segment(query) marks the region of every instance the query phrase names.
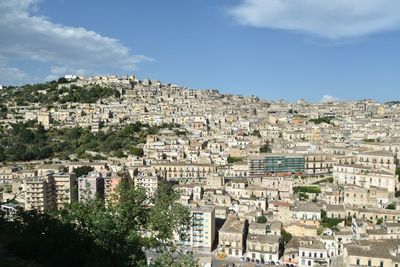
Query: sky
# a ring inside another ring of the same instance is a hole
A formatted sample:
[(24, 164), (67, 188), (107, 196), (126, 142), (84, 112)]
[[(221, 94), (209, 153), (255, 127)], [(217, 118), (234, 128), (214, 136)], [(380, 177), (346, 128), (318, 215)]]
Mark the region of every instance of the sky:
[(86, 76), (101, 74), (136, 74), (139, 79), (149, 78), (197, 89), (217, 89), (224, 93), (253, 95), (272, 100), (282, 99), (292, 101), (303, 99), (314, 102), (332, 100), (373, 99), (380, 101), (399, 100), (400, 82), (400, 0), (337, 0), (333, 1), (311, 0), (116, 0), (0, 0), (0, 84), (11, 85), (41, 82), (56, 79), (67, 74), (74, 74)]

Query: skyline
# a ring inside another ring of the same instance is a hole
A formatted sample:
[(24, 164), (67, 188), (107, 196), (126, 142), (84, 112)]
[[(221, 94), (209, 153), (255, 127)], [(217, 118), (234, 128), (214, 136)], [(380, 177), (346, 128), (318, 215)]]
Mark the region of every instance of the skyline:
[[(197, 89), (217, 89), (224, 93), (254, 95), (264, 99), (282, 99), (293, 101), (303, 98), (317, 103), (324, 95), (346, 100), (371, 98), (381, 102), (397, 99), (395, 93), (400, 81), (396, 71), (400, 67), (399, 36), (400, 17), (396, 14), (400, 7), (395, 1), (362, 1), (339, 1), (329, 8), (320, 7), (317, 1), (294, 1), (292, 6), (274, 6), (268, 0), (200, 2), (176, 0), (168, 3), (153, 1), (121, 1), (119, 5), (89, 1), (81, 3), (75, 0), (54, 1), (14, 0), (0, 4), (0, 10), (6, 15), (0, 19), (0, 34), (4, 37), (0, 42), (0, 84), (7, 85), (39, 82), (54, 79), (67, 74), (75, 74), (87, 76), (98, 74), (136, 74), (141, 78), (155, 79)], [(338, 14), (349, 27), (343, 27), (330, 18)], [(310, 24), (302, 23), (305, 16), (311, 20)], [(298, 15), (293, 17), (293, 10), (299, 10)]]

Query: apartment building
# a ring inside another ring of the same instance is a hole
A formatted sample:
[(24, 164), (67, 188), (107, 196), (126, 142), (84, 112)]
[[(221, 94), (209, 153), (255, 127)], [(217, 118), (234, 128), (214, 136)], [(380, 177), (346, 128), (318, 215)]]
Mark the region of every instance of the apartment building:
[(104, 197), (104, 180), (103, 176), (99, 172), (93, 171), (94, 172), (89, 172), (88, 175), (84, 176), (78, 178), (78, 199), (80, 202), (92, 198), (96, 197), (94, 196)]
[(218, 250), (226, 255), (231, 256), (242, 256), (244, 252), (245, 236), (245, 222), (239, 219), (235, 213), (230, 213), (227, 218), (225, 222), (219, 231), (219, 235)]
[(304, 238), (299, 240), (299, 267), (304, 267), (309, 266), (313, 267), (318, 266), (329, 266), (329, 262), (330, 262), (327, 251), (322, 241), (316, 238)]
[(369, 166), (357, 164), (348, 165), (344, 164), (340, 165), (339, 164), (334, 166), (333, 170), (333, 174), (334, 182), (340, 185), (355, 185), (366, 188), (375, 187), (384, 189), (389, 192), (394, 193), (398, 185), (398, 176), (386, 170), (382, 169), (375, 169)]
[(32, 177), (25, 180), (25, 210), (32, 210), (34, 209), (42, 212), (46, 211), (55, 207), (54, 194), (55, 191), (54, 178), (52, 174), (46, 174), (48, 175)]
[(55, 202), (56, 206), (58, 209), (62, 208), (66, 205), (72, 203), (72, 202), (77, 200), (77, 180), (74, 173), (64, 174), (59, 173), (61, 174), (53, 174), (54, 181), (55, 197)]
[(367, 266), (374, 267), (400, 267), (400, 244), (398, 240), (361, 240), (345, 245), (344, 252), (344, 266), (347, 267)]
[(246, 256), (252, 259), (263, 261), (272, 262), (270, 261), (277, 262), (279, 259), (280, 230), (280, 228), (278, 225), (279, 231), (275, 231), (271, 233), (271, 225), (266, 223), (256, 223), (254, 222), (249, 225), (249, 230), (248, 235), (246, 241), (246, 247), (247, 249)]
[(154, 195), (156, 192), (161, 179), (158, 175), (154, 175), (151, 173), (150, 173), (144, 172), (146, 173), (141, 173), (135, 176), (134, 177), (134, 185), (138, 187), (141, 187), (145, 188), (147, 192), (150, 196), (154, 196)]
[(215, 239), (216, 234), (215, 221), (215, 207), (212, 205), (195, 205), (189, 207), (191, 213), (192, 219), (192, 223), (188, 228), (184, 229), (182, 228), (179, 232), (175, 232), (175, 236), (176, 244), (181, 245), (179, 246), (189, 247), (193, 250), (198, 251), (204, 251), (208, 252), (212, 251)]

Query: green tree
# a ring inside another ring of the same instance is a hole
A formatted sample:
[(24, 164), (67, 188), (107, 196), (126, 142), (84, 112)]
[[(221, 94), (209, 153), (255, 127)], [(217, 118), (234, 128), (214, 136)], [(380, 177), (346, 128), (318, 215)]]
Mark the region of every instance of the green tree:
[(260, 152), (263, 153), (268, 153), (272, 152), (272, 151), (271, 147), (269, 143), (268, 143), (264, 144), (264, 145), (260, 147)]
[(179, 254), (176, 256), (173, 255), (173, 252), (168, 251), (164, 251), (163, 253), (156, 258), (154, 263), (149, 266), (156, 267), (163, 267), (167, 266), (172, 267), (195, 267), (199, 266), (198, 261), (197, 259), (193, 257), (193, 254)]
[(287, 233), (283, 228), (281, 231), (282, 238), (284, 242), (284, 244), (287, 244), (292, 238), (292, 233), (291, 235), (288, 231)]
[(257, 218), (257, 223), (266, 223), (267, 222), (267, 218), (263, 215), (258, 217)]
[(73, 169), (74, 174), (75, 172), (76, 177), (80, 177), (86, 175), (90, 172), (94, 170), (94, 168), (90, 166), (86, 165), (79, 167)]
[(161, 183), (156, 192), (154, 202), (154, 207), (151, 209), (149, 221), (150, 225), (150, 228), (153, 232), (156, 238), (166, 244), (173, 239), (173, 235), (174, 231), (179, 231), (181, 227), (190, 224), (190, 213), (186, 207), (176, 201), (179, 199), (179, 193), (173, 189), (172, 185), (168, 183)]

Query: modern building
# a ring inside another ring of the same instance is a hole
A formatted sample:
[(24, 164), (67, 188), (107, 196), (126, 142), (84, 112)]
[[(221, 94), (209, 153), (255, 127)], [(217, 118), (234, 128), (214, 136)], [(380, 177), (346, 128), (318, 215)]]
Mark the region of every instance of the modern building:
[(251, 175), (263, 174), (270, 173), (283, 173), (287, 172), (296, 173), (301, 172), (301, 173), (305, 171), (305, 160), (304, 156), (291, 154), (261, 154), (263, 155), (253, 157), (249, 157), (249, 171)]
[(205, 251), (209, 252), (212, 251), (215, 238), (215, 207), (212, 205), (204, 205), (202, 206), (195, 206), (190, 208), (192, 220), (191, 226), (187, 229), (181, 229), (181, 231), (175, 234), (176, 244), (186, 247), (190, 247), (192, 250), (201, 251)]
[(100, 197), (104, 197), (104, 179), (100, 173), (95, 171), (88, 173), (88, 175), (79, 177), (78, 180), (78, 199), (80, 202), (92, 198), (94, 198), (96, 195)]
[(54, 198), (56, 207), (59, 209), (59, 208), (63, 208), (65, 205), (77, 200), (77, 180), (74, 173), (69, 173), (71, 174), (54, 174), (53, 177), (55, 193)]
[(48, 174), (48, 175), (29, 178), (25, 181), (25, 210), (32, 210), (34, 209), (43, 212), (50, 209), (55, 207), (54, 194), (55, 191), (54, 178), (52, 174)]

